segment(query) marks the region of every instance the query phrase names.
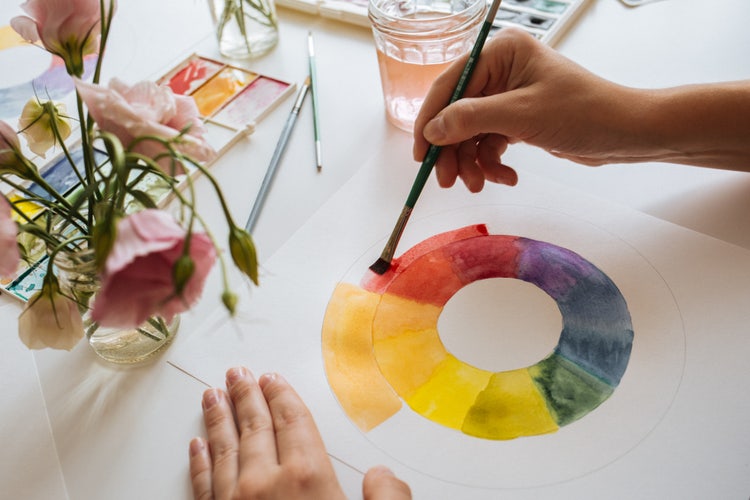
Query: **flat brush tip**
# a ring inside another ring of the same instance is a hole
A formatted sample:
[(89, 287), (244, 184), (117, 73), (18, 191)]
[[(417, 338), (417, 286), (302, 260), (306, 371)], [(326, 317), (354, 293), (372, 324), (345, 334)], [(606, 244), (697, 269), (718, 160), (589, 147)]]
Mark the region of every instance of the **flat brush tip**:
[(386, 260), (382, 258), (380, 258), (368, 268), (377, 274), (382, 275), (390, 268), (391, 262)]

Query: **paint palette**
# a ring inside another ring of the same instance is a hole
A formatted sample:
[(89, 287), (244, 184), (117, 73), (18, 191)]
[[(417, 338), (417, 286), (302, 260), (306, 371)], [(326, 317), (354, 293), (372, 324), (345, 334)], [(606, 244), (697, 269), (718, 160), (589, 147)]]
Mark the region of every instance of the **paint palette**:
[(192, 96), (204, 121), (209, 128), (213, 124), (235, 131), (239, 131), (255, 125), (273, 109), (280, 102), (294, 90), (294, 84), (253, 72), (249, 70), (194, 54), (184, 60), (157, 81), (160, 83), (169, 86), (175, 94)]
[[(496, 16), (491, 33), (492, 34), (505, 27), (516, 27), (526, 31), (547, 44), (553, 44), (572, 24), (590, 0), (503, 0)], [(367, 15), (368, 0), (277, 0), (277, 5), (283, 6), (363, 26), (369, 27), (370, 23)]]

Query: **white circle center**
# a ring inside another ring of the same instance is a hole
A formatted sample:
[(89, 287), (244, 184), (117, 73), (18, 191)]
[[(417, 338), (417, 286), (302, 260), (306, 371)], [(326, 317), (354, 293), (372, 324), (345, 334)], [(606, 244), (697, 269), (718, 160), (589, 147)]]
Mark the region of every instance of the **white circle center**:
[(445, 305), (438, 321), (438, 329), (441, 340), (448, 351), (459, 359), (476, 367), (494, 372), (523, 368), (535, 364), (550, 354), (558, 344), (562, 326), (562, 316), (554, 300), (542, 290), (534, 285), (518, 279), (494, 278), (474, 282), (460, 289)]

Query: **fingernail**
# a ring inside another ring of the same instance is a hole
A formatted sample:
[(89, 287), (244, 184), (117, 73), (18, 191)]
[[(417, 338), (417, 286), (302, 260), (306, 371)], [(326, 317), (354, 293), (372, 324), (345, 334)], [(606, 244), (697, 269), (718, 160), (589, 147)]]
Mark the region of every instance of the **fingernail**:
[(205, 444), (203, 439), (197, 437), (192, 439), (189, 446), (189, 452), (191, 457), (202, 453), (205, 449)]
[(387, 467), (382, 465), (378, 465), (373, 467), (372, 467), (369, 472), (373, 475), (382, 476), (394, 476), (394, 473)]
[(248, 378), (252, 378), (251, 372), (244, 367), (235, 367), (237, 368), (232, 368), (227, 372), (226, 377), (227, 386), (230, 386), (238, 382), (243, 379)]
[(283, 377), (276, 373), (266, 373), (261, 376), (259, 380), (259, 385), (263, 388), (272, 383), (276, 381), (284, 381)]
[(441, 115), (428, 122), (424, 129), (424, 135), (427, 140), (432, 143), (437, 142), (442, 140), (446, 137), (446, 133), (445, 124)]
[(204, 409), (208, 409), (214, 406), (218, 403), (219, 399), (219, 392), (215, 389), (210, 389), (205, 391), (203, 397), (202, 404)]

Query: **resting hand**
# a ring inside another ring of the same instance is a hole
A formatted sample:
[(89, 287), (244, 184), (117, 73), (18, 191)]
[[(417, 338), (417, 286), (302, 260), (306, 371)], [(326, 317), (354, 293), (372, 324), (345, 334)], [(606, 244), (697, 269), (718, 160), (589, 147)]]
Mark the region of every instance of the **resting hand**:
[[(345, 498), (310, 412), (290, 385), (279, 375), (263, 375), (257, 383), (246, 368), (234, 368), (227, 372), (227, 393), (218, 389), (209, 389), (203, 395), (203, 410), (208, 439), (196, 438), (190, 443), (190, 473), (195, 499), (293, 499), (310, 498), (341, 499)], [(389, 499), (404, 500), (411, 498), (408, 486), (382, 466), (369, 470), (362, 485), (365, 500)]]

